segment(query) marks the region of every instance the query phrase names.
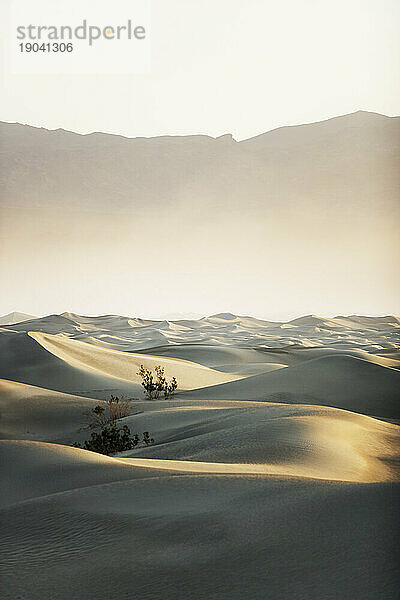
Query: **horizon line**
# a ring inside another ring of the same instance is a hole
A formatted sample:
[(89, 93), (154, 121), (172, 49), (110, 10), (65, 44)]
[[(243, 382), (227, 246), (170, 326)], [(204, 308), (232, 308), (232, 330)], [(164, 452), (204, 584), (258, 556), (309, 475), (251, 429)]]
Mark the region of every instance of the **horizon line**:
[(400, 115), (389, 115), (371, 110), (358, 109), (352, 112), (340, 114), (315, 121), (303, 122), (292, 124), (282, 125), (262, 132), (250, 137), (237, 140), (230, 131), (217, 136), (213, 136), (209, 134), (199, 133), (175, 134), (162, 134), (151, 136), (129, 136), (122, 134), (96, 130), (83, 133), (61, 127), (53, 128), (49, 128), (37, 125), (33, 125), (29, 123), (24, 123), (17, 121), (6, 121), (0, 120), (0, 124), (18, 125), (49, 132), (60, 132), (72, 134), (84, 137), (95, 135), (103, 135), (116, 137), (128, 140), (148, 140), (166, 138), (205, 137), (214, 140), (218, 140), (229, 137), (236, 143), (244, 142), (255, 139), (261, 136), (284, 129), (301, 127), (305, 127), (309, 125), (315, 125), (342, 118), (356, 115), (361, 113), (367, 115), (373, 115), (389, 119), (397, 119)]
[(167, 321), (173, 322), (182, 320), (185, 321), (189, 320), (198, 321), (209, 318), (216, 317), (250, 318), (270, 322), (285, 324), (303, 318), (310, 317), (318, 319), (329, 319), (358, 317), (377, 318), (385, 318), (392, 317), (400, 320), (400, 316), (395, 313), (368, 314), (358, 313), (344, 314), (324, 315), (312, 313), (300, 314), (286, 320), (272, 320), (265, 316), (256, 316), (249, 314), (238, 314), (228, 311), (209, 314), (205, 314), (201, 316), (197, 313), (188, 313), (186, 317), (184, 313), (175, 313), (182, 315), (178, 318), (171, 318), (166, 315), (163, 317), (158, 317), (130, 316), (116, 313), (84, 314), (68, 311), (64, 311), (60, 313), (49, 313), (38, 316), (33, 315), (19, 311), (12, 311), (8, 313), (0, 315), (0, 319), (15, 315), (23, 315), (32, 318), (19, 321), (10, 324), (16, 324), (28, 321), (43, 319), (47, 317), (61, 317), (68, 318), (66, 315), (85, 318), (95, 318), (116, 317), (130, 319), (136, 319), (146, 321), (156, 321), (160, 322)]

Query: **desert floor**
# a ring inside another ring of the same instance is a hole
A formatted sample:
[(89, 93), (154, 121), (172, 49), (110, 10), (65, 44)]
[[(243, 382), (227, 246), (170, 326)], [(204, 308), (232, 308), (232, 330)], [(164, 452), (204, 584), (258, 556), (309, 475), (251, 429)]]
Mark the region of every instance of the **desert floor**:
[[(19, 315), (0, 319), (0, 447), (2, 472), (0, 502), (1, 597), (5, 600), (208, 599), (384, 600), (398, 598), (398, 546), (400, 377), (400, 320), (395, 317), (349, 317), (321, 318), (311, 315), (281, 324), (223, 313), (198, 320), (152, 321), (115, 316), (87, 317), (66, 313), (14, 323)], [(113, 394), (131, 399), (131, 414), (122, 420), (134, 432), (150, 431), (156, 443), (109, 457), (72, 447), (73, 442), (86, 439), (83, 414)], [(179, 390), (172, 400), (145, 400), (137, 371), (141, 364), (147, 367), (164, 366), (167, 376), (178, 378)]]

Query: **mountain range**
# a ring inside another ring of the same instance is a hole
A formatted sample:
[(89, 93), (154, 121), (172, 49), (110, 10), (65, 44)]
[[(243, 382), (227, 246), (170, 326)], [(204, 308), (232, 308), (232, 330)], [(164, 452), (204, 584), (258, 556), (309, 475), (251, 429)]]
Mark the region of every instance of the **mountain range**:
[(317, 213), (334, 201), (336, 210), (368, 209), (379, 202), (382, 211), (392, 213), (396, 208), (400, 182), (398, 168), (400, 137), (400, 117), (388, 117), (375, 113), (360, 111), (354, 113), (307, 125), (283, 127), (240, 142), (228, 134), (215, 139), (206, 135), (166, 136), (150, 138), (132, 138), (100, 133), (82, 135), (63, 130), (50, 130), (12, 123), (0, 123), (0, 171), (3, 175), (0, 181), (1, 204), (13, 207), (69, 208), (88, 211), (120, 211), (125, 212), (176, 206), (189, 201), (203, 206), (224, 205), (240, 211), (240, 207), (265, 209), (313, 206)]
[[(315, 123), (280, 128), (238, 143), (229, 134), (217, 138), (201, 135), (132, 138), (100, 133), (82, 135), (58, 129), (51, 131), (20, 124), (0, 123), (0, 277), (8, 289), (7, 303), (0, 309), (5, 313), (16, 307), (38, 314), (61, 312), (68, 306), (77, 313), (96, 314), (111, 312), (146, 316), (176, 314), (210, 314), (225, 311), (265, 315), (280, 321), (314, 311), (321, 314), (358, 313), (370, 315), (398, 313), (399, 281), (393, 274), (398, 270), (400, 205), (400, 118), (361, 111)], [(22, 306), (21, 298), (34, 298)]]

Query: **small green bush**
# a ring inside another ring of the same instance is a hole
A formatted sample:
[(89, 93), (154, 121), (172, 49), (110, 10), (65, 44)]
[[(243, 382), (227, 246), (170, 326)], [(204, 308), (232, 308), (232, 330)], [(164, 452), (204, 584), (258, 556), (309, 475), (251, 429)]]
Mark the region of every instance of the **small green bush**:
[(174, 377), (169, 381), (166, 379), (164, 369), (160, 366), (155, 366), (155, 376), (150, 369), (145, 369), (142, 364), (137, 374), (141, 376), (142, 382), (141, 384), (144, 389), (146, 398), (150, 400), (158, 399), (162, 393), (165, 399), (169, 399), (174, 395), (178, 387), (177, 379)]
[[(107, 455), (110, 455), (135, 448), (141, 441), (138, 434), (132, 435), (130, 429), (126, 424), (121, 427), (117, 427), (117, 419), (129, 415), (128, 402), (122, 403), (117, 397), (111, 396), (111, 400), (107, 401), (107, 412), (104, 406), (98, 405), (88, 413), (86, 413), (86, 417), (89, 418), (89, 424), (83, 429), (100, 429), (100, 432), (93, 431), (89, 440), (87, 440), (82, 444), (76, 443), (72, 446)], [(150, 435), (148, 431), (142, 433), (143, 437), (142, 442), (147, 446), (154, 443), (154, 439)]]
[(150, 437), (150, 436), (149, 432), (145, 431), (147, 432), (143, 432), (143, 442), (147, 445), (145, 446), (150, 445), (154, 443), (154, 439)]
[(139, 437), (136, 433), (132, 438), (129, 427), (126, 425), (120, 428), (115, 425), (104, 426), (100, 433), (92, 432), (90, 440), (85, 441), (82, 446), (79, 444), (75, 444), (75, 447), (80, 447), (87, 450), (107, 455), (109, 455), (132, 449), (139, 444)]

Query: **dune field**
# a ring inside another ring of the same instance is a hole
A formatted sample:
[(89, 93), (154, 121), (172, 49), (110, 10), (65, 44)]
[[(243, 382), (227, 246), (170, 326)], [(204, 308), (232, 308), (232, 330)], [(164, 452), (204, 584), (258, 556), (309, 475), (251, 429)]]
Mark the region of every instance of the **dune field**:
[[(338, 316), (330, 319), (310, 315), (287, 322), (272, 322), (225, 313), (194, 320), (160, 321), (109, 315), (95, 318), (68, 313), (38, 318), (13, 312), (0, 320), (0, 449), (2, 470), (1, 515), (1, 597), (5, 599), (186, 599), (396, 599), (398, 534), (394, 517), (399, 498), (400, 319), (396, 317)], [(120, 420), (134, 432), (150, 431), (156, 442), (109, 457), (71, 446), (89, 437), (82, 429), (85, 413), (113, 394), (130, 400), (130, 415)], [(152, 370), (158, 364), (178, 380), (178, 391), (170, 400), (144, 398), (138, 371), (141, 364)]]

